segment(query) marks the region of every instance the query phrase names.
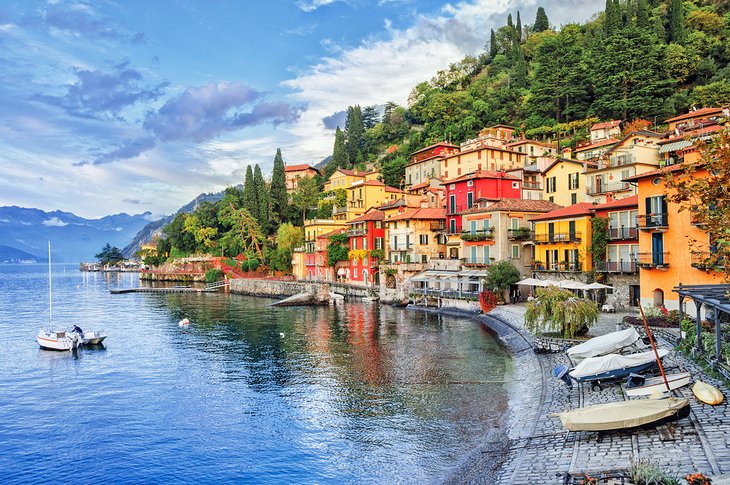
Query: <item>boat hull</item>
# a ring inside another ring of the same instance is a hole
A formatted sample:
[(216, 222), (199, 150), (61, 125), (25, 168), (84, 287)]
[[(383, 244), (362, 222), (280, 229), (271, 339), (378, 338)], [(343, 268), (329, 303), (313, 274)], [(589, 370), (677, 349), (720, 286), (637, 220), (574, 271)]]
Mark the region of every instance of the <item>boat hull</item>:
[(689, 416), (689, 400), (681, 398), (668, 398), (659, 400), (635, 400), (602, 404), (560, 413), (553, 415), (560, 418), (562, 424), (568, 431), (605, 431), (636, 428), (652, 424), (680, 419)]
[[(662, 376), (646, 379), (642, 385), (633, 387), (626, 386), (625, 389), (626, 395), (631, 397), (652, 395), (657, 391), (661, 393), (667, 391), (666, 384)], [(691, 376), (690, 372), (684, 372), (666, 376), (670, 390), (674, 390), (689, 384)]]
[(40, 347), (45, 350), (64, 351), (72, 350), (80, 345), (80, 339), (70, 336), (65, 332), (49, 332), (42, 330), (40, 330), (36, 338), (36, 340)]
[(693, 393), (697, 399), (706, 404), (715, 405), (722, 403), (724, 399), (724, 396), (720, 390), (702, 381), (697, 381), (692, 388)]

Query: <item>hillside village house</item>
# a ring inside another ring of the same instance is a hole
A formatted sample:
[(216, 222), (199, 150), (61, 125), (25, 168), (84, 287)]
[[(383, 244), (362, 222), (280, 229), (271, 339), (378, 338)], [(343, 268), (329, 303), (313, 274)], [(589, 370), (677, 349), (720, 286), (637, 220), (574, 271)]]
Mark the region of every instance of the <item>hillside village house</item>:
[(338, 189), (347, 189), (356, 181), (360, 181), (377, 180), (380, 174), (378, 171), (368, 171), (362, 172), (355, 170), (349, 170), (340, 168), (336, 170), (324, 184), (323, 190), (327, 192)]
[(405, 195), (402, 190), (387, 186), (382, 182), (378, 180), (361, 180), (353, 181), (350, 186), (346, 188), (347, 194), (346, 203), (344, 207), (333, 207), (333, 220), (345, 222), (352, 220), (364, 214), (369, 208), (378, 206), (388, 202), (393, 201)]
[[(304, 227), (304, 262), (305, 270), (294, 270), (300, 274), (304, 274), (307, 280), (323, 280), (325, 273), (322, 266), (326, 266), (326, 259), (318, 258), (318, 238), (326, 234), (330, 234), (334, 231), (343, 230), (347, 227), (344, 223), (332, 220), (317, 219), (305, 220)], [(293, 258), (293, 263), (297, 263), (299, 258)]]
[(507, 173), (520, 179), (521, 179), (521, 187), (522, 189), (521, 198), (529, 200), (543, 200), (543, 187), (542, 170), (538, 167), (537, 162), (524, 167), (508, 170)]
[(534, 232), (532, 238), (534, 245), (534, 256), (533, 271), (537, 273), (546, 272), (556, 274), (574, 273), (571, 278), (577, 277), (583, 272), (589, 272), (592, 268), (591, 260), (588, 249), (591, 243), (591, 230), (592, 204), (583, 202), (562, 208), (531, 218), (534, 226)]
[(526, 163), (527, 158), (526, 154), (511, 150), (504, 146), (511, 140), (514, 128), (504, 125), (496, 125), (481, 131), (476, 139), (468, 140), (460, 145), (460, 151), (456, 154), (445, 157), (442, 163), (441, 174), (444, 181), (457, 178), (465, 174), (476, 171), (500, 171), (523, 167)]
[(385, 255), (385, 242), (384, 213), (376, 209), (370, 209), (363, 215), (348, 222), (349, 250), (349, 271), (350, 277), (348, 282), (356, 284), (362, 284), (370, 286), (379, 284), (379, 275), (378, 268)]
[(284, 169), (285, 173), (286, 187), (287, 193), (291, 194), (295, 192), (298, 185), (298, 180), (301, 178), (305, 178), (312, 177), (320, 173), (319, 171), (313, 167), (307, 164), (300, 164), (298, 165), (286, 165)]
[(595, 163), (564, 158), (557, 158), (542, 172), (543, 186), (543, 199), (550, 201), (562, 206), (568, 206), (586, 201), (585, 184), (584, 174), (587, 170), (596, 168)]
[[(694, 142), (699, 139), (706, 139), (724, 128), (715, 122), (722, 110), (705, 108), (668, 120), (673, 136), (661, 142), (659, 151), (663, 158), (663, 168), (629, 177), (626, 181), (638, 184), (638, 213), (639, 243), (638, 264), (640, 268), (640, 292), (642, 305), (663, 306), (670, 310), (679, 308), (679, 299), (673, 288), (679, 284), (716, 284), (722, 282), (722, 277), (703, 266), (703, 258), (711, 251), (707, 231), (693, 223), (692, 212), (688, 210), (680, 211), (680, 206), (667, 202), (665, 183), (666, 173), (673, 173), (680, 176), (684, 166), (700, 162), (701, 156)], [(689, 299), (686, 310), (691, 314), (694, 310), (694, 304)], [(708, 173), (701, 169), (692, 176), (707, 177)], [(697, 241), (696, 247), (688, 247), (689, 240)]]
[(532, 258), (531, 224), (529, 218), (560, 208), (561, 207), (548, 201), (538, 200), (527, 200), (512, 198), (501, 198), (495, 201), (482, 199), (478, 204), (464, 212), (462, 216), (463, 227), (461, 251), (465, 265), (471, 267), (487, 266), (496, 261), (511, 261), (525, 277), (531, 274), (530, 265)]
[(608, 149), (616, 143), (621, 135), (620, 124), (621, 122), (617, 120), (597, 123), (590, 128), (590, 140), (577, 144), (573, 153), (574, 159), (593, 161), (603, 156)]
[(638, 130), (630, 133), (614, 144), (597, 162), (597, 167), (586, 172), (586, 191), (591, 202), (603, 203), (613, 199), (618, 199), (632, 196), (637, 194), (636, 185), (623, 180), (633, 175), (657, 169), (660, 161), (658, 142), (663, 138), (662, 134), (646, 130)]
[(401, 212), (385, 218), (388, 241), (388, 259), (392, 262), (403, 262), (426, 263), (433, 258), (445, 258), (445, 243), (443, 233), (445, 225), (445, 210), (441, 208), (407, 208)]
[(409, 158), (409, 162), (405, 169), (405, 185), (407, 189), (423, 184), (428, 184), (429, 180), (434, 178), (441, 179), (441, 172), (442, 160), (447, 156), (455, 154), (459, 152), (459, 146), (444, 142), (439, 142), (412, 153)]
[(553, 157), (557, 156), (557, 145), (551, 143), (547, 143), (534, 140), (529, 140), (525, 138), (505, 144), (505, 148), (521, 153), (525, 153), (527, 156), (527, 163), (535, 163), (538, 158), (547, 157)]

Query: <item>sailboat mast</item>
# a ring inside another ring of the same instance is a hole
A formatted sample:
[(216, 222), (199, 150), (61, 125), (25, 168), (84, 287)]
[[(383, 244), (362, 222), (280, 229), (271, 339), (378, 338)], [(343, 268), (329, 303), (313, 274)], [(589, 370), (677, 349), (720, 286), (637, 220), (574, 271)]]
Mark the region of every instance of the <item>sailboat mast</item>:
[(672, 392), (663, 366), (657, 350), (653, 336), (649, 327), (648, 322), (643, 310), (643, 306), (639, 305), (640, 314), (644, 322), (645, 329), (649, 338), (657, 362), (667, 390), (667, 392)]
[(49, 288), (49, 330), (52, 330), (52, 313), (53, 315), (52, 306), (52, 287), (51, 264), (51, 244), (48, 240), (48, 266)]

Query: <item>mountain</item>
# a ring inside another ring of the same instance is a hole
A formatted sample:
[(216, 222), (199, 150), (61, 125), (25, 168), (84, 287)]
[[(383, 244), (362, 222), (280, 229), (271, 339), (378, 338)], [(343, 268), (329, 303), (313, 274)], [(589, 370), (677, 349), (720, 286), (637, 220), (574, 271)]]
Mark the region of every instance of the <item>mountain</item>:
[(15, 248), (0, 245), (0, 264), (27, 263), (32, 263), (47, 262), (47, 258), (37, 256)]
[[(161, 233), (162, 228), (173, 220), (176, 215), (183, 212), (188, 213), (192, 213), (199, 204), (205, 201), (215, 203), (222, 199), (224, 192), (222, 192), (208, 194), (204, 193), (199, 195), (193, 200), (183, 206), (173, 214), (147, 224), (137, 233), (129, 244), (121, 250), (124, 257), (130, 259), (134, 258), (141, 247), (141, 245), (152, 240), (154, 236)], [(238, 185), (238, 189), (242, 189), (242, 185)]]
[[(151, 212), (134, 215), (123, 213), (106, 216), (99, 219), (86, 219), (72, 213), (60, 211), (46, 212), (38, 209), (13, 206), (0, 207), (0, 247), (5, 247), (27, 253), (37, 261), (45, 261), (46, 241), (51, 240), (54, 262), (77, 262), (94, 259), (94, 255), (107, 243), (117, 247), (122, 247), (127, 244), (141, 228), (150, 221)], [(0, 261), (5, 260), (0, 252)]]

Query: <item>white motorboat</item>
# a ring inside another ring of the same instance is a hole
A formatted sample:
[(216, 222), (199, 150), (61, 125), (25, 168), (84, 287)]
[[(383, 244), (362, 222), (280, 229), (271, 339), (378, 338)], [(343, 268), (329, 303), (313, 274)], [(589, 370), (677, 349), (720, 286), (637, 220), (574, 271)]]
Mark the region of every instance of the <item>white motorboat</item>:
[(70, 333), (77, 335), (81, 340), (83, 345), (98, 345), (102, 343), (107, 336), (105, 333), (97, 331), (84, 331), (75, 324)]
[(681, 372), (674, 374), (670, 374), (666, 376), (666, 383), (662, 376), (646, 378), (640, 384), (632, 386), (629, 384), (625, 386), (625, 391), (627, 395), (632, 397), (639, 396), (649, 396), (654, 394), (667, 392), (667, 384), (670, 391), (684, 386), (689, 384), (691, 376), (690, 372)]
[(74, 333), (63, 330), (53, 330), (52, 291), (51, 260), (51, 248), (49, 240), (48, 245), (48, 264), (49, 286), (49, 320), (47, 329), (40, 328), (35, 340), (42, 349), (64, 351), (76, 349), (81, 345), (82, 341), (80, 337)]
[(632, 327), (625, 330), (614, 332), (601, 336), (593, 338), (583, 343), (570, 348), (565, 352), (577, 363), (588, 358), (600, 356), (613, 353), (619, 353), (623, 350), (630, 347), (635, 347), (637, 343), (641, 342), (639, 333)]

